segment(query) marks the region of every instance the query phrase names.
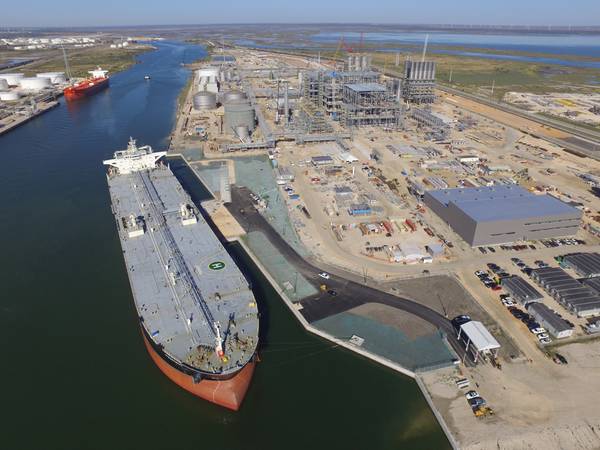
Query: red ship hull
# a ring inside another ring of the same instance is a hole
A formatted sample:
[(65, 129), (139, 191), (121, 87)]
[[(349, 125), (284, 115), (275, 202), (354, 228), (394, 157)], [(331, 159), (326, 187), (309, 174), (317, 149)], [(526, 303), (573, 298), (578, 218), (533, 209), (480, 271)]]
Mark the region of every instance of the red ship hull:
[(109, 77), (101, 77), (99, 78), (93, 78), (87, 79), (81, 82), (69, 87), (65, 88), (63, 92), (66, 99), (69, 100), (76, 100), (87, 97), (93, 95), (109, 86)]
[(239, 409), (245, 396), (251, 381), (255, 367), (254, 361), (247, 364), (243, 369), (231, 378), (224, 380), (214, 380), (204, 379), (198, 382), (194, 381), (193, 377), (180, 371), (165, 361), (161, 355), (155, 350), (148, 340), (145, 334), (142, 330), (145, 345), (152, 359), (161, 371), (172, 381), (182, 388), (203, 399), (229, 409), (236, 411)]

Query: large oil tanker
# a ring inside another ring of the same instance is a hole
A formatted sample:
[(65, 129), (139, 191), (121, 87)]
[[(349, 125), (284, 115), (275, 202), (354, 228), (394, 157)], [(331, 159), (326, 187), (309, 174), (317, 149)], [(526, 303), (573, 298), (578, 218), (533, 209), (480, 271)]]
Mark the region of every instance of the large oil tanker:
[(113, 210), (145, 346), (154, 362), (167, 377), (186, 390), (204, 399), (233, 410), (239, 409), (253, 375), (259, 328), (257, 304), (248, 282), (195, 206), (168, 166), (159, 161), (167, 152), (153, 152), (150, 146), (138, 147), (132, 138), (126, 150), (116, 152), (113, 159), (102, 161), (109, 166), (107, 176)]
[(76, 100), (90, 96), (108, 87), (109, 83), (108, 71), (102, 70), (99, 66), (96, 70), (90, 71), (91, 77), (67, 87), (63, 90), (64, 95), (67, 100)]

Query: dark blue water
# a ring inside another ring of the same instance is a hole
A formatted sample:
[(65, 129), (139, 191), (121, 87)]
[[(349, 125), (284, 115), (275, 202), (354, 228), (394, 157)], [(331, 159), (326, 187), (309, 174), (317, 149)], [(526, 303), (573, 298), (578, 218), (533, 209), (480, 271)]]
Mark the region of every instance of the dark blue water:
[[(231, 450), (276, 449), (446, 449), (449, 445), (413, 381), (305, 333), (255, 266), (239, 248), (232, 248), (250, 277), (261, 312), (262, 358), (241, 411), (236, 414), (194, 397), (169, 381), (153, 364), (143, 345), (111, 210), (102, 160), (125, 146), (130, 135), (161, 150), (166, 144), (173, 125), (177, 96), (190, 75), (180, 62), (190, 62), (204, 55), (203, 49), (188, 44), (161, 42), (155, 51), (140, 56), (138, 65), (111, 78), (111, 88), (79, 103), (61, 106), (0, 138), (0, 151), (4, 169), (0, 178), (0, 248), (3, 252), (0, 261), (0, 341), (2, 345), (1, 370), (0, 449), (44, 450), (85, 449), (169, 450), (214, 448)], [(207, 194), (185, 171), (177, 171), (198, 200)]]

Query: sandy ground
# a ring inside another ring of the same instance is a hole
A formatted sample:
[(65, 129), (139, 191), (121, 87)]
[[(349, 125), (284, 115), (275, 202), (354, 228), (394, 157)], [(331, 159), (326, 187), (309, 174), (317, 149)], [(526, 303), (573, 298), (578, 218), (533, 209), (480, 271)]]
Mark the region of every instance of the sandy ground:
[[(583, 344), (572, 344), (562, 347), (559, 351), (570, 361), (567, 366), (557, 365), (548, 359), (527, 363), (505, 364), (501, 371), (488, 365), (462, 370), (462, 374), (452, 368), (424, 374), (423, 379), (434, 402), (463, 449), (476, 450), (501, 449), (512, 450), (531, 449), (559, 450), (600, 449), (600, 409), (595, 398), (600, 390), (600, 341)], [(476, 418), (472, 413), (462, 391), (456, 388), (455, 380), (464, 376), (472, 381), (469, 389), (476, 389), (495, 413), (492, 417)]]
[(219, 202), (211, 201), (202, 202), (202, 205), (223, 235), (228, 240), (232, 240), (245, 234), (245, 230), (241, 226), (223, 205)]
[(498, 122), (527, 132), (534, 133), (538, 136), (563, 139), (571, 136), (571, 135), (556, 129), (550, 128), (533, 121), (508, 113), (496, 109), (465, 98), (442, 92), (438, 92), (441, 98), (455, 105), (468, 110), (492, 119)]

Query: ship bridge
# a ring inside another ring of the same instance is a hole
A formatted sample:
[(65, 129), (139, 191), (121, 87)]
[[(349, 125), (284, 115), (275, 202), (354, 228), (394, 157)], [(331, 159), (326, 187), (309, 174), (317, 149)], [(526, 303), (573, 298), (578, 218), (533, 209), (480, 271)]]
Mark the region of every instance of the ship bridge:
[(118, 151), (114, 153), (114, 159), (104, 160), (102, 163), (116, 169), (119, 174), (127, 174), (144, 170), (150, 170), (156, 168), (156, 164), (159, 159), (166, 155), (166, 152), (153, 152), (150, 146), (137, 147), (135, 139), (130, 138), (128, 146), (126, 150)]

